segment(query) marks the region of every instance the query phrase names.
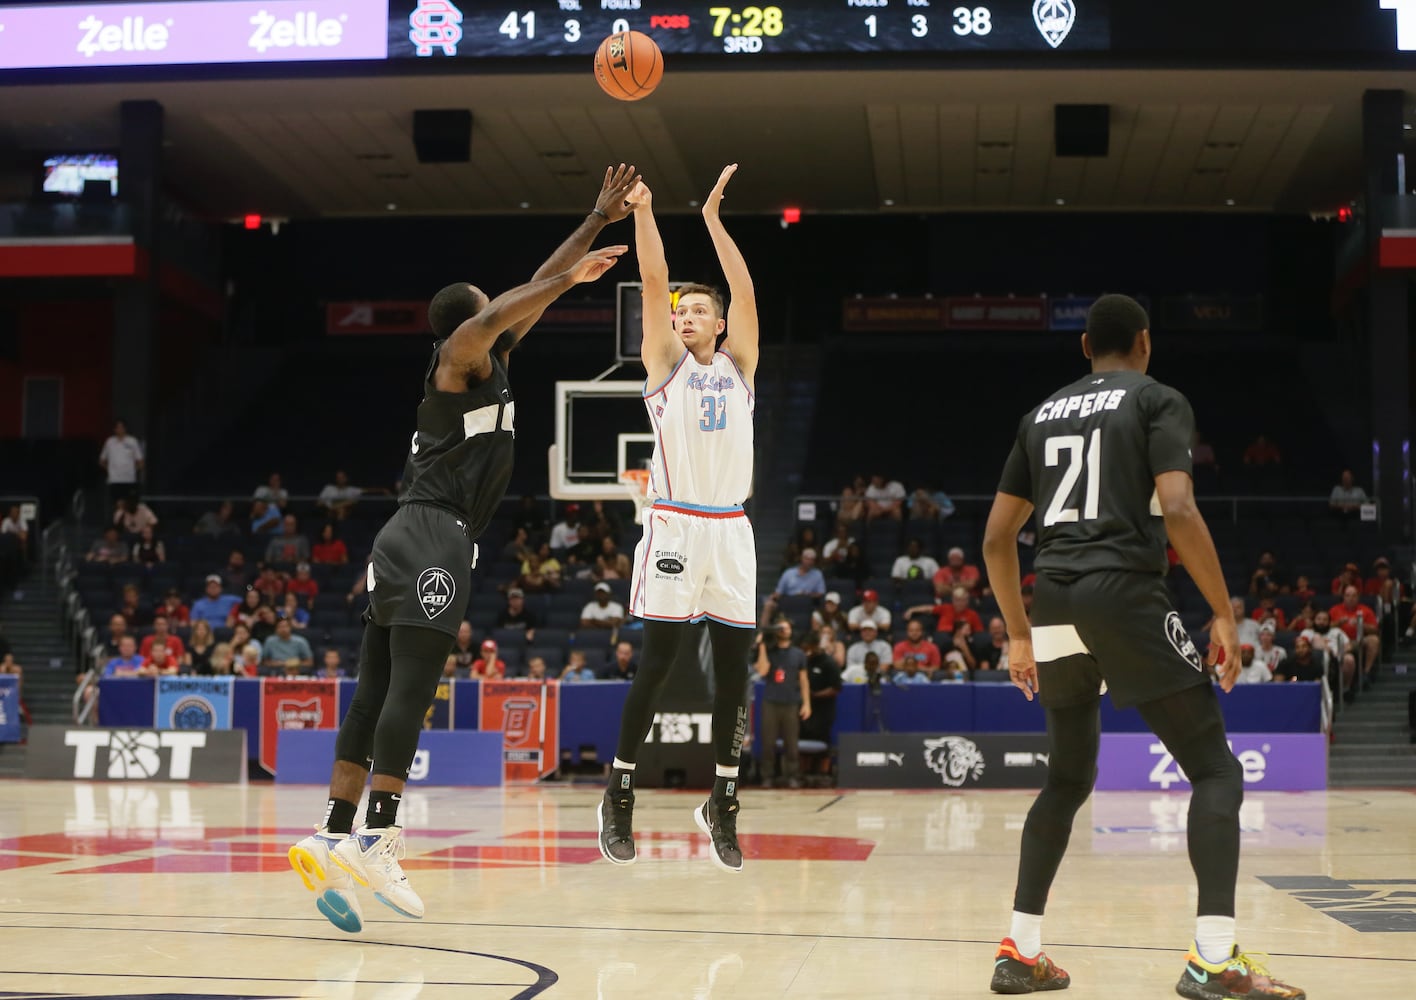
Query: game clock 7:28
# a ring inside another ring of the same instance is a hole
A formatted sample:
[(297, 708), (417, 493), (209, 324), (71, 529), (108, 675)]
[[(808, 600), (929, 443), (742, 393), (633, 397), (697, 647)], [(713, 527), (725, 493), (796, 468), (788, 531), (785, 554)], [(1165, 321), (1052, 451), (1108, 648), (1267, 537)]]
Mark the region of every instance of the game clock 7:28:
[(708, 12), (713, 21), (713, 37), (775, 37), (781, 35), (783, 30), (783, 16), (781, 8), (776, 6), (747, 6), (740, 9), (728, 7), (711, 7)]

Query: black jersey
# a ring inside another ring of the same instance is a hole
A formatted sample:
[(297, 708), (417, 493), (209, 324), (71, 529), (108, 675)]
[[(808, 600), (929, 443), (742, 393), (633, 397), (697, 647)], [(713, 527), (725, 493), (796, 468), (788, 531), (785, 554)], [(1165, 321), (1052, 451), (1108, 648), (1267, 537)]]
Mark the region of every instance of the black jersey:
[(998, 490), (1031, 501), (1036, 509), (1038, 547), (1035, 569), (1061, 581), (1099, 570), (1121, 570), (1163, 574), (1167, 568), (1164, 526), (1154, 487), (1154, 476), (1167, 471), (1193, 471), (1189, 448), (1194, 422), (1190, 404), (1180, 392), (1135, 371), (1095, 372), (1059, 390), (1023, 417)]
[(417, 411), (417, 423), (404, 473), (405, 492), (400, 503), (418, 503), (446, 509), (466, 519), (469, 536), (474, 539), (484, 531), (506, 493), (513, 467), (514, 405), (505, 365), (494, 350), (491, 354), (492, 373), (487, 380), (459, 393), (436, 390), (433, 379), (440, 357), (436, 348), (425, 377), (424, 398)]

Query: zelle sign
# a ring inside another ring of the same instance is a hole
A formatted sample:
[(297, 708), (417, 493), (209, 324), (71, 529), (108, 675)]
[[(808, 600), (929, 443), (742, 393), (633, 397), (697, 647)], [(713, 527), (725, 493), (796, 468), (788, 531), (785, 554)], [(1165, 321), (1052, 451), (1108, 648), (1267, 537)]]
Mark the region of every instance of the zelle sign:
[(58, 4), (42, 7), (0, 8), (0, 69), (176, 64), (194, 64), (386, 58), (386, 0), (218, 0), (181, 0), (168, 3), (82, 5)]

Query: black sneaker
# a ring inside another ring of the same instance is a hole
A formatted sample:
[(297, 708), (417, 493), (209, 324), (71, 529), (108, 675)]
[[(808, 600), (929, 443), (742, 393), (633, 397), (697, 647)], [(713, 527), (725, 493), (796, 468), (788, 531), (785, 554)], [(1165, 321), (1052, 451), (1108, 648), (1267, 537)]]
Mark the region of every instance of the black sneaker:
[(1241, 953), (1236, 945), (1226, 963), (1212, 964), (1205, 961), (1199, 956), (1197, 945), (1186, 955), (1187, 963), (1176, 988), (1177, 993), (1192, 1000), (1306, 1000), (1306, 993), (1300, 988), (1275, 979), (1255, 955)]
[(694, 811), (694, 820), (701, 831), (710, 838), (712, 846), (712, 859), (719, 868), (732, 872), (742, 872), (742, 853), (737, 841), (736, 820), (740, 804), (736, 798), (719, 801), (711, 797)]
[(632, 819), (634, 796), (633, 791), (614, 791), (607, 789), (597, 810), (598, 841), (601, 852), (605, 859), (616, 865), (630, 865), (636, 861), (636, 852), (632, 830)]

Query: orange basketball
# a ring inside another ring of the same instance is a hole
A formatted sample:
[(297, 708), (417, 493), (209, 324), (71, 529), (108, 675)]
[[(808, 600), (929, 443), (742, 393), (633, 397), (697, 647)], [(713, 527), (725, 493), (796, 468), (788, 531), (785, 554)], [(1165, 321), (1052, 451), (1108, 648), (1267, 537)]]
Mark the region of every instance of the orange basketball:
[(608, 36), (600, 45), (593, 60), (596, 80), (605, 92), (618, 100), (635, 101), (651, 94), (662, 79), (664, 68), (662, 52), (652, 38), (640, 32), (630, 30)]

